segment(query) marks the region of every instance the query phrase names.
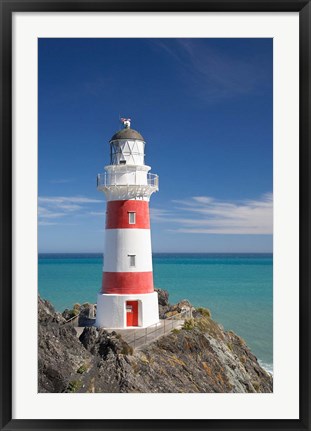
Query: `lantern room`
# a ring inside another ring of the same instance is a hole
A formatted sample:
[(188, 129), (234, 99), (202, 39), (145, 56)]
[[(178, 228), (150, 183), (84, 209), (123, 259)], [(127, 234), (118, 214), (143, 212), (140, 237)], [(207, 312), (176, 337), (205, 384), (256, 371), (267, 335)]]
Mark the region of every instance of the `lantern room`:
[(130, 119), (123, 122), (125, 128), (121, 130), (114, 134), (110, 141), (110, 165), (144, 165), (144, 153), (145, 143), (144, 139), (140, 133), (130, 128)]

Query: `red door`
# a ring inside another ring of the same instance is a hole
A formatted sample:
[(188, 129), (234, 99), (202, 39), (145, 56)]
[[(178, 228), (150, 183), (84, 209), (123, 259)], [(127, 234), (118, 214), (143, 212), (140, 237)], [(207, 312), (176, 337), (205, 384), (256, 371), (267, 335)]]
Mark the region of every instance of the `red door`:
[(126, 312), (127, 322), (127, 326), (138, 326), (138, 301), (127, 301), (126, 304)]

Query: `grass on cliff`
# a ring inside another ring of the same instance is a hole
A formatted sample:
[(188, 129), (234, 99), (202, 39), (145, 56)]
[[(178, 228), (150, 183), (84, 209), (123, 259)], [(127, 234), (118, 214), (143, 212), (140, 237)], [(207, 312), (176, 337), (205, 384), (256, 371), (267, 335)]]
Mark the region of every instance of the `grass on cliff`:
[(196, 327), (196, 323), (194, 318), (188, 318), (190, 319), (186, 319), (184, 322), (182, 329), (189, 331), (194, 329)]
[(197, 310), (196, 311), (202, 315), (204, 317), (208, 318), (212, 318), (212, 316), (210, 310), (206, 308), (200, 307), (195, 309)]
[(219, 326), (215, 321), (211, 319), (210, 314), (206, 313), (203, 317), (203, 313), (200, 313), (202, 317), (198, 317), (194, 318), (186, 319), (182, 328), (184, 330), (190, 331), (196, 329), (203, 333), (207, 333), (213, 337), (214, 338), (223, 340), (224, 338), (222, 331)]
[(73, 393), (77, 392), (82, 386), (82, 382), (79, 380), (74, 380), (69, 382), (68, 387), (66, 392)]
[(78, 368), (77, 373), (82, 374), (88, 370), (88, 368), (87, 364), (83, 364)]
[(124, 343), (122, 347), (121, 354), (126, 355), (133, 355), (134, 350), (132, 346), (131, 346), (126, 343)]

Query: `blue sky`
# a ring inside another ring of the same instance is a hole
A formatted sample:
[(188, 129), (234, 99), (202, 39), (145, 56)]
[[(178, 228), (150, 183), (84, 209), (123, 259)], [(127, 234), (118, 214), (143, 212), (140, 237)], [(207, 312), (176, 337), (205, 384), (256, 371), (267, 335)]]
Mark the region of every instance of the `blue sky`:
[(150, 200), (153, 250), (159, 252), (272, 252), (272, 188), (273, 184), (272, 109), (272, 39), (39, 39), (39, 210), (39, 252), (102, 252), (104, 243), (105, 196), (96, 190), (96, 177), (109, 162), (109, 138), (120, 128), (119, 115), (132, 118), (132, 128), (139, 131), (146, 140), (146, 162), (160, 178), (160, 191), (152, 196)]

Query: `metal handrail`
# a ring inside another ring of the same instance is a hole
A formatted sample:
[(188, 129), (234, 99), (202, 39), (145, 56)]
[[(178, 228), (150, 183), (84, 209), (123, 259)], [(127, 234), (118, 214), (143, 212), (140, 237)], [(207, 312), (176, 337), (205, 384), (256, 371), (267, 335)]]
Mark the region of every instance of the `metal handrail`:
[(141, 332), (141, 328), (137, 328), (137, 330), (134, 330), (133, 339), (127, 342), (132, 345), (134, 348), (147, 343), (148, 336), (157, 332), (159, 332), (159, 336), (167, 333), (172, 331), (175, 327), (179, 325), (179, 320), (182, 320), (192, 315), (192, 310), (186, 310), (182, 312), (172, 316), (166, 319), (164, 319), (164, 323), (163, 327), (156, 327), (156, 325), (151, 325), (145, 328), (144, 334), (138, 337), (136, 336), (136, 332)]
[(79, 318), (80, 314), (80, 313), (76, 315), (67, 320), (63, 323), (64, 325), (69, 324), (70, 324)]
[(125, 184), (119, 184), (117, 180), (118, 180), (119, 177), (117, 173), (109, 173), (105, 172), (97, 175), (97, 187), (118, 186), (120, 187), (125, 186), (133, 186), (131, 185), (143, 186), (147, 185), (153, 187), (158, 188), (159, 182), (159, 178), (157, 174), (147, 173), (147, 183), (142, 185), (140, 177), (139, 179), (135, 174), (135, 178), (131, 178), (131, 183)]

